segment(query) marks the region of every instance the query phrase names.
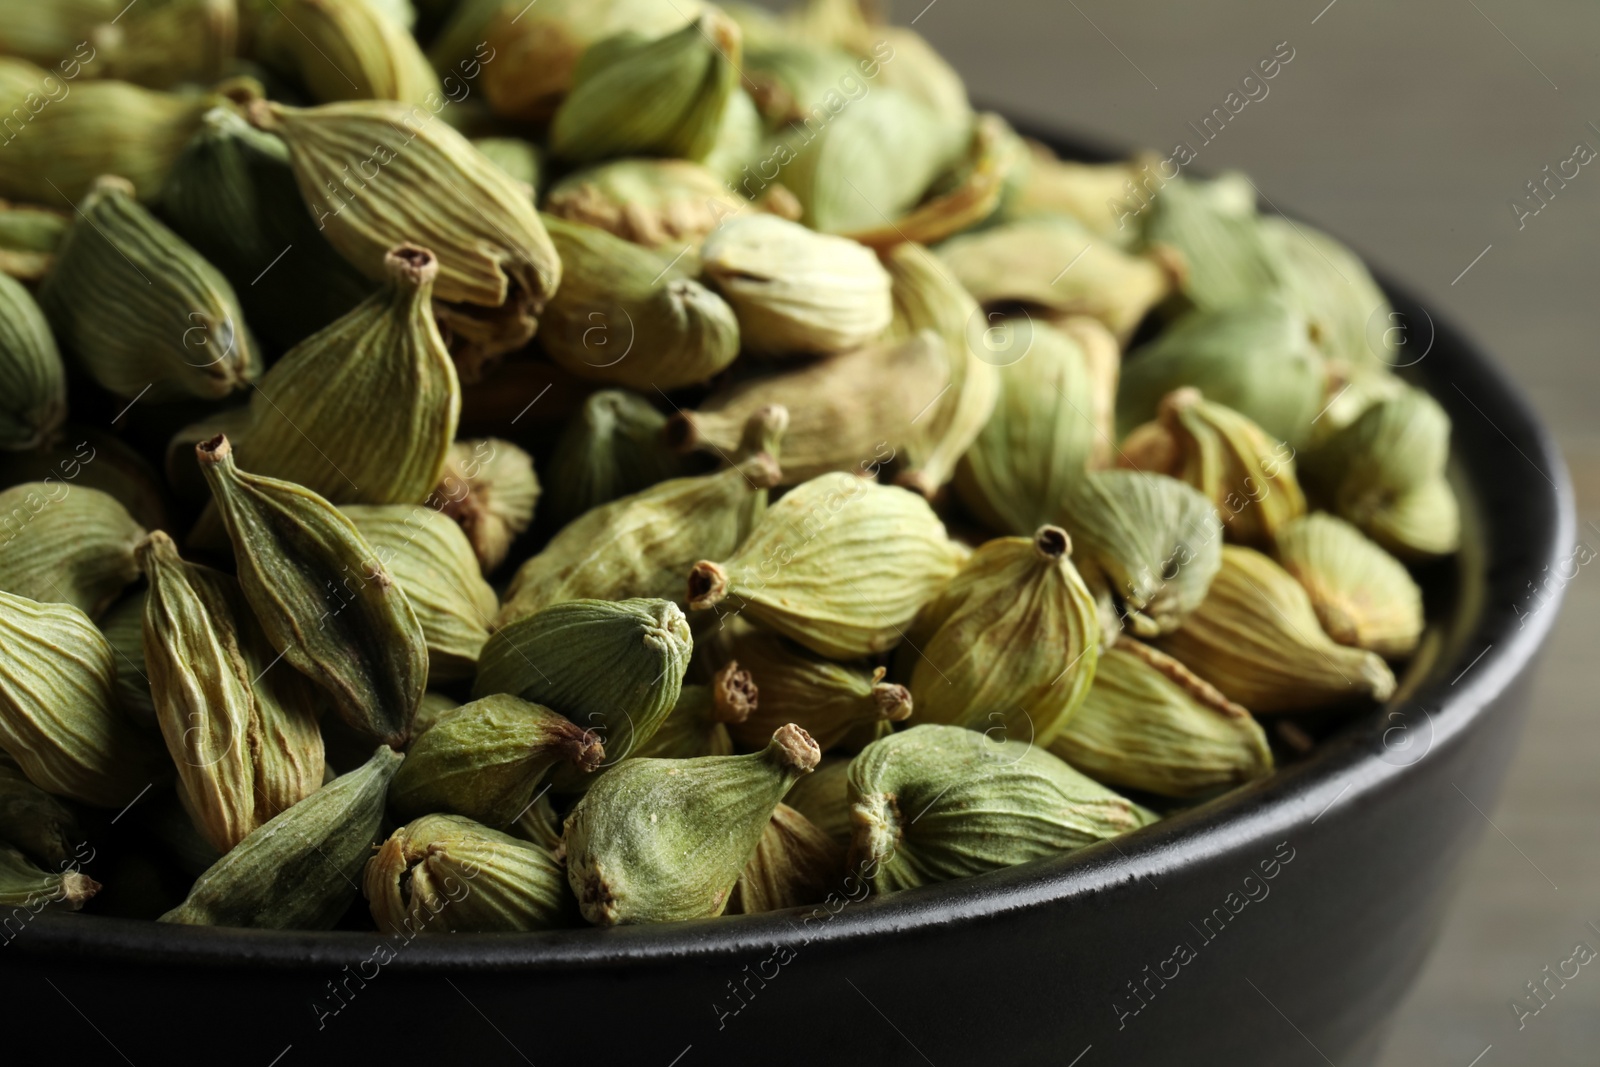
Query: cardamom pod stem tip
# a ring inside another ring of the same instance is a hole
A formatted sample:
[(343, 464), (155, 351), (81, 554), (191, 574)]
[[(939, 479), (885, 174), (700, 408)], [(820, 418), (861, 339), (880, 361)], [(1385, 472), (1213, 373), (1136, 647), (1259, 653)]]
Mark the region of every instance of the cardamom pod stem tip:
[(712, 681), (713, 703), (712, 717), (714, 721), (726, 724), (735, 724), (745, 722), (758, 705), (758, 688), (749, 672), (740, 668), (737, 661), (731, 661), (716, 673)]
[(726, 571), (716, 563), (709, 561), (699, 561), (691, 570), (688, 580), (688, 605), (691, 610), (702, 610), (710, 608), (721, 602), (727, 595), (729, 580)]
[(1050, 525), (1046, 525), (1039, 528), (1034, 537), (1034, 545), (1039, 555), (1044, 559), (1057, 560), (1070, 555), (1072, 548), (1071, 538), (1062, 528)]
[(820, 762), (821, 754), (820, 747), (804, 729), (792, 723), (777, 728), (768, 747), (773, 758), (782, 766), (803, 774), (812, 772)]
[(437, 259), (431, 251), (416, 245), (403, 244), (389, 251), (385, 257), (385, 265), (388, 276), (400, 287), (410, 290), (420, 290), (432, 284), (437, 276), (439, 267)]

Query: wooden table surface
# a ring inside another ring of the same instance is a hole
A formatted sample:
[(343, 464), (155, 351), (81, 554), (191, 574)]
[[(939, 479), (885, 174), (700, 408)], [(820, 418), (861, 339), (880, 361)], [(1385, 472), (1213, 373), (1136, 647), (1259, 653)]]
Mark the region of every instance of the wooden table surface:
[[(1600, 552), (1600, 360), (1597, 356), (1600, 166), (1586, 166), (1535, 215), (1515, 213), (1509, 204), (1586, 145), (1600, 152), (1600, 5), (1582, 0), (1517, 4), (1509, 0), (1299, 0), (1162, 3), (1103, 0), (933, 0), (899, 0), (893, 18), (914, 24), (964, 73), (976, 98), (1020, 116), (1120, 143), (1167, 150), (1229, 93), (1257, 61), (1286, 41), (1294, 56), (1263, 98), (1247, 106), (1195, 161), (1204, 169), (1243, 168), (1274, 203), (1327, 227), (1411, 286), (1427, 304), (1463, 324), (1506, 364), (1559, 436), (1577, 491), (1582, 539)], [(1445, 918), (1441, 940), (1413, 993), (1400, 1006), (1382, 1067), (1600, 1064), (1600, 960), (1583, 968), (1538, 1015), (1518, 1019), (1508, 1004), (1528, 982), (1571, 957), (1578, 941), (1600, 951), (1600, 780), (1595, 637), (1600, 633), (1600, 565), (1576, 576), (1535, 687), (1535, 709), (1503, 795), (1487, 812), (1484, 833)], [(1269, 1012), (1249, 1012), (1251, 1025), (1285, 1025)], [(1325, 1062), (1309, 1046), (1292, 1067)], [(1494, 432), (1487, 426), (1457, 426), (1458, 433)]]

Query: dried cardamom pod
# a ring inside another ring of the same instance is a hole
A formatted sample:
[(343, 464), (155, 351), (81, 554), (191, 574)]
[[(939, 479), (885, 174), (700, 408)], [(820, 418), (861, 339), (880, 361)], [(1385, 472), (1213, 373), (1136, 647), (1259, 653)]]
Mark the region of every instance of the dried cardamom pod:
[(807, 731), (825, 751), (833, 749), (863, 727), (871, 728), (908, 719), (914, 710), (911, 692), (904, 686), (883, 681), (886, 669), (832, 661), (777, 635), (750, 628), (729, 640), (729, 650), (748, 671), (761, 693), (760, 702), (743, 721), (729, 726), (735, 742), (746, 748), (759, 747), (777, 726), (792, 721)]
[(1083, 346), (1066, 333), (1043, 322), (1022, 317), (990, 317), (982, 344), (998, 346), (977, 351), (997, 351), (998, 392), (992, 413), (955, 468), (954, 487), (963, 504), (987, 526), (999, 532), (1025, 537), (1057, 517), (1062, 500), (1085, 478), (1100, 437), (1110, 429), (1096, 421), (1095, 385)]
[(425, 693), (413, 720), (412, 733), (413, 739), (418, 738), (434, 725), (440, 718), (462, 706), (459, 701), (446, 694), (430, 691)]
[(573, 925), (577, 917), (562, 868), (549, 850), (454, 815), (426, 815), (396, 830), (367, 863), (362, 886), (375, 921), (382, 932), (403, 936), (426, 932), (482, 932), (538, 930)]
[(1377, 543), (1404, 559), (1422, 561), (1454, 553), (1460, 546), (1461, 534), (1459, 502), (1448, 479), (1439, 476), (1401, 494), (1384, 507), (1373, 512), (1366, 520), (1366, 530)]
[(561, 263), (525, 189), (447, 124), (390, 101), (354, 101), (299, 110), (262, 102), (252, 106), (249, 120), (286, 141), (302, 195), (331, 244), (368, 277), (382, 282), (388, 275), (387, 254), (402, 243), (430, 249), (440, 262), (433, 296), (440, 301), (506, 309), (511, 318), (504, 344), (518, 348), (532, 336), (537, 316), (561, 281)]
[(947, 389), (949, 365), (942, 339), (930, 331), (923, 331), (908, 340), (882, 342), (829, 359), (804, 363), (718, 389), (696, 411), (681, 411), (668, 423), (667, 442), (681, 451), (728, 451), (738, 444), (745, 421), (758, 409), (780, 403), (792, 413), (783, 448), (783, 484), (797, 484), (829, 471), (859, 470), (873, 472), (896, 456), (898, 446), (916, 436), (918, 416), (928, 411)]
[(820, 476), (795, 488), (769, 508), (736, 553), (721, 563), (703, 560), (692, 567), (688, 580), (688, 599), (691, 610), (716, 610), (719, 617), (748, 611), (751, 620), (822, 655), (845, 660), (892, 649), (924, 603), (933, 598), (955, 574), (958, 564), (943, 525), (922, 497), (897, 487), (879, 485), (851, 474), (835, 473)]
[(48, 792), (100, 807), (120, 808), (153, 782), (169, 775), (154, 747), (116, 704), (114, 653), (93, 623), (77, 608), (63, 604), (44, 604), (0, 591), (0, 748), (12, 756), (33, 783)]
[(352, 729), (395, 746), (403, 745), (427, 681), (427, 649), (421, 628), (406, 596), (350, 521), (324, 499), (296, 485), (238, 470), (227, 437), (220, 437), (197, 445), (196, 452), (233, 545), (241, 587), (273, 647), (295, 668), (330, 694), (339, 717)]
[[(693, 646), (687, 621), (678, 607), (664, 600), (634, 599), (618, 601), (570, 600), (517, 619), (495, 632), (483, 649), (473, 693), (478, 696), (507, 692), (555, 709), (575, 723), (594, 731), (605, 745), (612, 764), (627, 758), (648, 742), (679, 701)], [(564, 788), (577, 778), (567, 774), (557, 781)]]
[(1322, 629), (1311, 600), (1299, 583), (1268, 557), (1250, 548), (1229, 545), (1222, 548), (1222, 564), (1205, 600), (1176, 631), (1165, 635), (1158, 646), (1230, 698), (1258, 714), (1313, 709), (1358, 699), (1387, 700), (1395, 690), (1395, 677), (1379, 655), (1335, 643)]
[(396, 812), (409, 819), (438, 811), (464, 815), (492, 827), (505, 827), (516, 821), (528, 807), (550, 770), (566, 762), (591, 773), (606, 757), (597, 734), (580, 727), (549, 708), (505, 694), (495, 694), (475, 700), (440, 717), (434, 725), (413, 742), (405, 764), (395, 778), (389, 796)]
[(974, 115), (968, 99), (965, 81), (952, 65), (936, 51), (926, 39), (911, 27), (889, 25), (882, 11), (877, 11), (868, 19), (846, 29), (839, 42), (866, 63), (859, 68), (864, 75), (876, 69), (882, 78), (882, 86), (903, 92), (925, 105), (939, 120), (935, 132), (939, 148), (948, 155), (958, 154), (966, 144), (974, 124)]
[(1394, 328), (1397, 321), (1387, 298), (1364, 263), (1347, 246), (1313, 227), (1276, 216), (1264, 216), (1258, 223), (1269, 246), (1276, 254), (1282, 290), (1286, 297), (1303, 311), (1318, 330), (1318, 346), (1331, 357), (1368, 370), (1384, 370), (1410, 361), (1400, 354), (1400, 346), (1406, 343), (1406, 330)]
[(1058, 159), (1053, 150), (1038, 142), (1029, 141), (1030, 158), (1004, 208), (1006, 218), (1019, 218), (1038, 214), (1071, 216), (1100, 238), (1126, 250), (1141, 242), (1144, 224), (1137, 216), (1138, 200), (1128, 203), (1130, 193), (1137, 193), (1146, 179), (1148, 166), (1142, 168), (1134, 161), (1097, 164)]
[(1208, 399), (1245, 415), (1274, 437), (1299, 449), (1309, 438), (1314, 418), (1322, 405), (1327, 368), (1313, 341), (1311, 327), (1304, 314), (1274, 295), (1261, 295), (1216, 311), (1197, 310), (1186, 315), (1152, 341), (1131, 353), (1124, 363), (1118, 397), (1118, 422), (1123, 435), (1155, 417), (1161, 399), (1175, 389), (1193, 385)]
[(1094, 599), (1070, 559), (1073, 544), (1063, 529), (1046, 525), (1029, 538), (997, 538), (980, 546), (940, 594), (923, 608), (897, 655), (910, 687), (920, 721), (964, 726), (1006, 739), (1047, 745), (1060, 733), (1083, 702), (1094, 677), (1101, 635)]
[(792, 807), (778, 803), (755, 851), (740, 875), (731, 893), (727, 914), (753, 914), (818, 903), (840, 884), (845, 872), (845, 849)]
[(7, 274), (0, 273), (0, 399), (0, 448), (24, 450), (39, 446), (56, 434), (67, 415), (65, 369), (47, 321), (29, 291)]
[(851, 757), (825, 756), (814, 772), (798, 780), (784, 801), (842, 846), (848, 846), (853, 834), (848, 779), (848, 772), (852, 761)]
[(387, 13), (376, 0), (341, 0), (332, 4), (319, 0), (275, 0), (259, 14), (253, 27), (253, 51), (256, 59), (275, 73), (306, 88), (316, 102), (373, 99), (419, 104), (440, 96), (440, 80), (407, 27)]
[(753, 24), (750, 20), (764, 13), (760, 9), (737, 7), (728, 12), (740, 25), (746, 46), (741, 71), (744, 84), (769, 129), (780, 130), (792, 123), (803, 122), (812, 108), (825, 101), (830, 92), (843, 99), (840, 85), (860, 84), (856, 60), (845, 48), (796, 38), (786, 34), (780, 26)]
[(460, 388), (455, 368), (432, 316), (430, 298), (439, 264), (428, 250), (408, 245), (394, 248), (385, 259), (389, 274), (386, 286), (343, 317), (293, 348), (265, 374), (251, 398), (251, 425), (238, 443), (239, 461), (258, 475), (294, 482), (338, 504), (419, 504), (438, 484), (456, 432), (460, 407)]
[[(55, 441), (26, 452), (0, 450), (0, 486), (9, 487), (28, 482), (51, 483), (53, 492), (28, 500), (29, 512), (36, 512), (45, 502), (61, 495), (55, 482), (96, 489), (117, 499), (139, 524), (150, 530), (168, 525), (166, 494), (159, 475), (143, 455), (112, 432), (69, 423)], [(0, 527), (8, 537), (10, 528)]]
[(1170, 392), (1160, 403), (1156, 420), (1137, 428), (1119, 447), (1119, 466), (1172, 476), (1192, 486), (1210, 501), (1233, 540), (1258, 546), (1270, 545), (1282, 526), (1306, 514), (1306, 503), (1296, 475), (1295, 450), (1270, 436), (1249, 418), (1225, 406), (1205, 400), (1199, 390), (1187, 387)]
[(632, 754), (642, 758), (691, 758), (710, 755), (725, 756), (735, 753), (730, 727), (745, 723), (758, 705), (759, 692), (748, 671), (742, 669), (736, 661), (730, 661), (712, 677), (709, 685), (683, 685), (676, 705), (650, 738)]
[(878, 338), (890, 324), (893, 314), (890, 277), (871, 250), (849, 239), (816, 232), (800, 224), (766, 214), (749, 214), (727, 220), (708, 237), (700, 250), (704, 275), (732, 306), (738, 319), (741, 343), (746, 350), (769, 356), (828, 355), (855, 349)]
[(1391, 661), (1406, 658), (1417, 648), (1424, 624), (1422, 591), (1403, 565), (1353, 526), (1331, 514), (1319, 512), (1295, 520), (1279, 530), (1275, 552), (1277, 561), (1305, 588), (1324, 631), (1338, 643), (1372, 651)]
[(475, 673), (479, 655), (499, 606), (495, 592), (484, 579), (471, 545), (461, 527), (439, 512), (417, 505), (362, 506), (350, 505), (341, 509), (398, 582), (417, 617), (429, 650), (429, 680), (437, 683), (468, 679)]
[(5, 0), (0, 9), (0, 53), (18, 56), (46, 66), (57, 66), (69, 81), (85, 73), (94, 78), (117, 79), (153, 88), (167, 88), (183, 82), (211, 82), (220, 77), (227, 62), (234, 57), (239, 27), (237, 0), (166, 0), (129, 7), (111, 0), (59, 0), (45, 12), (24, 0)]
[[(191, 396), (217, 400), (248, 385), (259, 373), (259, 360), (233, 289), (222, 274), (135, 200), (133, 186), (120, 177), (99, 178), (78, 208), (79, 216), (63, 240), (55, 266), (40, 289), (39, 302), (63, 346), (73, 352), (96, 382), (121, 397), (171, 401)], [(87, 305), (97, 309), (93, 315), (82, 313)]]
[(0, 199), (0, 272), (21, 281), (36, 283), (42, 279), (53, 264), (56, 250), (70, 223), (70, 218), (60, 211), (29, 204), (14, 204)]
[(693, 279), (668, 277), (672, 265), (666, 257), (588, 224), (545, 215), (545, 223), (563, 262), (563, 283), (546, 310), (539, 342), (546, 354), (558, 365), (578, 377), (640, 389), (674, 389), (706, 380), (728, 367), (739, 353), (739, 327), (733, 311), (721, 297)]
[(562, 819), (551, 799), (549, 791), (544, 791), (534, 802), (506, 831), (523, 840), (537, 844), (555, 854), (559, 850), (561, 843)]
[(1045, 750), (1011, 738), (1001, 743), (964, 727), (925, 724), (872, 743), (851, 763), (848, 777), (854, 827), (848, 867), (870, 882), (879, 894), (992, 871), (1042, 857), (1054, 856), (1124, 834), (1156, 820), (1153, 814), (1081, 774)]
[(552, 513), (561, 522), (570, 522), (591, 509), (673, 478), (694, 473), (693, 461), (661, 446), (668, 419), (643, 397), (625, 390), (607, 389), (591, 394), (563, 429), (548, 468)]
[(427, 502), (457, 522), (465, 532), (484, 573), (491, 573), (504, 561), (513, 541), (531, 525), (541, 489), (531, 455), (514, 444), (494, 438), (457, 441), (452, 447), (439, 484)]
[(1083, 314), (1100, 320), (1124, 343), (1152, 308), (1168, 297), (1172, 289), (1172, 268), (1155, 255), (1131, 254), (1099, 239), (1072, 217), (1039, 215), (1007, 222), (952, 238), (937, 247), (938, 255), (961, 284), (985, 307), (1021, 302), (1059, 314)]
[(537, 145), (519, 137), (474, 137), (472, 142), (483, 154), (508, 175), (527, 186), (531, 193), (538, 189), (543, 168), (541, 148)]
[(0, 752), (0, 842), (16, 847), (37, 862), (60, 869), (77, 855), (77, 847), (86, 840), (77, 818), (67, 806), (29, 781), (19, 764), (8, 755)]
[(732, 185), (739, 180), (739, 193), (783, 218), (800, 219), (803, 209), (792, 192), (782, 185), (768, 183), (750, 174), (750, 167), (758, 164), (766, 149), (766, 131), (755, 103), (743, 88), (736, 88), (729, 96), (715, 144), (710, 154), (700, 161), (705, 168)]
[(77, 911), (101, 889), (100, 884), (74, 869), (52, 873), (39, 869), (19, 851), (0, 842), (0, 907), (38, 911), (49, 905), (58, 905), (67, 910)]
[(43, 603), (68, 603), (94, 618), (103, 613), (141, 573), (133, 551), (146, 533), (117, 500), (95, 489), (63, 483), (29, 482), (0, 492), (0, 590)]
[(141, 587), (114, 603), (98, 621), (99, 628), (113, 651), (116, 695), (117, 702), (126, 713), (142, 726), (154, 729), (156, 725), (155, 710), (143, 653), (143, 632), (146, 591)]
[(552, 215), (598, 227), (626, 240), (649, 247), (700, 242), (727, 218), (750, 208), (749, 202), (731, 192), (721, 177), (703, 165), (684, 159), (621, 159), (576, 171), (553, 184), (545, 200), (543, 209)]
[(736, 881), (756, 850), (772, 814), (795, 780), (814, 769), (821, 755), (815, 743), (799, 726), (787, 725), (779, 729), (763, 751), (742, 756), (710, 756), (693, 759), (639, 759), (627, 761), (600, 777), (568, 816), (563, 834), (568, 878), (586, 920), (604, 926), (681, 920), (722, 915)]
[(682, 595), (683, 572), (706, 554), (732, 555), (766, 507), (767, 491), (782, 481), (777, 459), (780, 439), (786, 441), (787, 410), (781, 407), (765, 407), (748, 417), (741, 445), (731, 457), (732, 465), (715, 473), (669, 480), (586, 512), (557, 533), (542, 551), (521, 566), (503, 597), (497, 627), (561, 601), (584, 598), (617, 599), (640, 596), (677, 598)]
[(716, 7), (706, 6), (690, 25), (654, 39), (631, 27), (595, 43), (584, 52), (574, 68), (569, 95), (555, 113), (549, 132), (551, 150), (559, 157), (578, 163), (628, 155), (657, 155), (693, 160), (703, 159), (712, 151), (729, 97), (738, 87), (742, 42), (738, 26)]
[(1271, 773), (1275, 764), (1264, 732), (1246, 710), (1231, 701), (1176, 660), (1136, 640), (1124, 640), (1102, 654), (1092, 687), (1082, 707), (1049, 747), (1051, 752), (1077, 769), (1106, 784), (1177, 798), (1204, 797)]
[(1222, 527), (1216, 511), (1198, 491), (1174, 478), (1136, 471), (1114, 470), (1090, 472), (1071, 492), (1061, 506), (1061, 523), (1072, 535), (1083, 577), (1105, 609), (1107, 603), (1133, 632), (1144, 637), (1172, 631), (1203, 602), (1221, 563)]
[(357, 884), (381, 829), (386, 791), (405, 757), (381, 745), (366, 764), (336, 779), (256, 829), (197, 879), (184, 902), (157, 920), (168, 923), (277, 929), (320, 930), (332, 928), (358, 893)]
[(1179, 177), (1158, 188), (1145, 229), (1146, 242), (1173, 250), (1183, 265), (1180, 288), (1191, 305), (1211, 312), (1249, 301), (1281, 288), (1282, 276), (1278, 252), (1269, 240), (1256, 209), (1256, 191), (1246, 176), (1233, 171), (1208, 182)]

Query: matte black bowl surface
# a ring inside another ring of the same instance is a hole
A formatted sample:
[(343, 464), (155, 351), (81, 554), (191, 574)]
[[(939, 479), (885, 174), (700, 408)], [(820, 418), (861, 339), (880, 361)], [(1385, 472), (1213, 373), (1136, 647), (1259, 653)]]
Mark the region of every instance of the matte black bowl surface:
[(1368, 1062), (1431, 942), (1454, 870), (1483, 827), (1520, 729), (1529, 671), (1557, 613), (1530, 595), (1573, 544), (1572, 505), (1562, 458), (1524, 400), (1493, 362), (1458, 332), (1390, 285), (1419, 361), (1409, 370), (1455, 420), (1455, 473), (1464, 497), (1468, 543), (1448, 576), (1451, 598), (1439, 660), (1392, 705), (1351, 724), (1302, 764), (1116, 842), (990, 875), (880, 899), (846, 899), (813, 911), (607, 931), (422, 937), (394, 949), (374, 933), (301, 934), (161, 926), (139, 921), (45, 914), (5, 934), (0, 973), (7, 1028), (99, 1062), (282, 1064), (341, 1062), (672, 1064), (1074, 1065), (1285, 1065)]

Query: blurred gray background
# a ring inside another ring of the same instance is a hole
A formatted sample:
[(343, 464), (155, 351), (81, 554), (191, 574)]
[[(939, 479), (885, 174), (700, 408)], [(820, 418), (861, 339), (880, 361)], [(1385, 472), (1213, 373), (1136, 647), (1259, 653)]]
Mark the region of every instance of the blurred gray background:
[[(1169, 151), (1179, 139), (1199, 143), (1185, 126), (1219, 104), (1256, 62), (1286, 40), (1296, 53), (1261, 100), (1248, 106), (1200, 154), (1196, 169), (1244, 168), (1276, 206), (1323, 225), (1412, 288), (1424, 304), (1464, 325), (1506, 365), (1559, 436), (1576, 486), (1581, 540), (1600, 552), (1600, 361), (1595, 357), (1600, 249), (1600, 165), (1586, 166), (1535, 215), (1519, 219), (1508, 203), (1529, 194), (1526, 185), (1571, 158), (1580, 141), (1600, 152), (1600, 7), (1591, 0), (1406, 0), (1189, 0), (1177, 3), (1077, 0), (895, 0), (893, 21), (913, 24), (966, 76), (974, 99), (1021, 119), (1118, 144)], [(1535, 688), (1533, 715), (1502, 797), (1486, 813), (1483, 838), (1462, 874), (1437, 950), (1398, 1014), (1382, 1067), (1600, 1064), (1600, 967), (1588, 967), (1520, 1030), (1508, 1002), (1542, 971), (1568, 958), (1579, 940), (1599, 951), (1600, 879), (1600, 782), (1593, 638), (1600, 629), (1600, 567), (1585, 567), (1567, 588), (1567, 603)], [(1457, 433), (1494, 432), (1487, 426), (1457, 426)], [(1304, 1064), (1323, 1062), (1307, 1047)]]

